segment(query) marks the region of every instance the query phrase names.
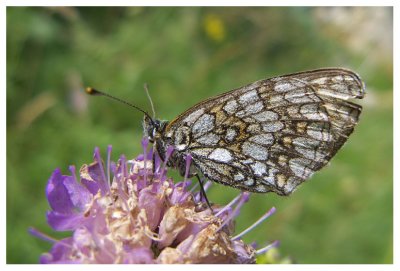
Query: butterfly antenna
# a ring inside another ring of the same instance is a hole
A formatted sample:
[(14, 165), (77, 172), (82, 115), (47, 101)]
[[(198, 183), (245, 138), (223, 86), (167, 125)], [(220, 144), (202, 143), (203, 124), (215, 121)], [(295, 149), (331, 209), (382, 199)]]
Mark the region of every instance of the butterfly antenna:
[(126, 101), (111, 95), (102, 91), (100, 91), (91, 87), (87, 87), (85, 90), (87, 94), (95, 96), (104, 96), (109, 98), (115, 101), (117, 101), (124, 104), (136, 109), (145, 114), (150, 120), (154, 125), (153, 118), (145, 111), (137, 106), (130, 103)]
[(148, 84), (146, 83), (145, 82), (144, 87), (145, 91), (151, 106), (152, 111), (153, 115), (153, 120), (155, 117), (155, 111), (153, 103), (148, 89)]

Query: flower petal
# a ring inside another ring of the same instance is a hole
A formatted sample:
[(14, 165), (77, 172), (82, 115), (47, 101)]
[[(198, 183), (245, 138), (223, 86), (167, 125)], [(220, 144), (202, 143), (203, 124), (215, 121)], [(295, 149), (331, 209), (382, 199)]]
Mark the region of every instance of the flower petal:
[(160, 224), (159, 232), (160, 240), (158, 244), (158, 248), (163, 248), (170, 245), (174, 240), (178, 234), (188, 226), (189, 222), (185, 218), (185, 211), (183, 207), (179, 206), (172, 206), (166, 211)]
[(71, 253), (71, 247), (73, 243), (73, 241), (72, 237), (68, 237), (54, 244), (52, 248), (49, 253), (42, 254), (40, 258), (40, 263), (44, 264), (65, 263), (79, 263), (81, 262), (73, 260), (69, 257)]
[(123, 263), (128, 264), (153, 264), (154, 262), (154, 255), (151, 249), (147, 247), (138, 247), (136, 248), (131, 249), (133, 250), (128, 251), (124, 257), (124, 259)]
[(173, 205), (178, 204), (182, 204), (187, 201), (190, 197), (191, 193), (186, 190), (186, 189), (190, 184), (191, 183), (189, 179), (188, 181), (184, 182), (180, 182), (174, 185), (170, 185), (173, 187), (174, 187), (172, 194), (170, 196), (170, 200)]
[(239, 264), (251, 264), (255, 263), (256, 250), (251, 246), (245, 244), (242, 240), (237, 240), (239, 241), (233, 241), (233, 247), (236, 255), (236, 259), (235, 262)]
[(64, 185), (68, 191), (70, 198), (75, 208), (80, 211), (85, 211), (86, 205), (91, 202), (92, 197), (92, 195), (87, 188), (82, 185), (76, 182), (75, 178), (70, 176), (67, 176), (64, 180)]
[(160, 222), (161, 217), (161, 213), (165, 210), (163, 210), (164, 202), (164, 198), (163, 194), (159, 194), (152, 192), (152, 186), (149, 186), (140, 191), (139, 196), (139, 208), (145, 209), (147, 217), (148, 223), (149, 228), (153, 231), (156, 229)]
[(74, 211), (74, 205), (70, 197), (69, 191), (65, 186), (64, 181), (69, 176), (63, 176), (60, 169), (55, 169), (48, 182), (46, 189), (46, 195), (50, 206), (54, 211), (62, 213), (69, 214)]
[(184, 263), (183, 260), (183, 255), (181, 251), (175, 248), (168, 247), (164, 249), (163, 249), (159, 256), (158, 255), (157, 262), (159, 264), (177, 264)]
[(226, 233), (222, 231), (218, 231), (218, 226), (214, 224), (210, 224), (209, 226), (197, 234), (195, 238), (192, 242), (189, 248), (186, 248), (184, 252), (180, 246), (176, 247), (184, 253), (186, 258), (190, 259), (191, 263), (205, 263), (209, 264), (220, 263), (235, 263), (235, 254), (230, 243), (230, 239)]
[(73, 230), (83, 225), (84, 223), (85, 218), (83, 213), (69, 214), (61, 213), (53, 211), (48, 211), (46, 215), (48, 224), (55, 230), (58, 231), (64, 231)]
[(104, 179), (104, 173), (98, 162), (94, 162), (89, 165), (83, 165), (80, 170), (81, 182), (94, 196), (100, 190), (102, 195), (106, 195), (109, 191), (108, 185), (106, 179)]

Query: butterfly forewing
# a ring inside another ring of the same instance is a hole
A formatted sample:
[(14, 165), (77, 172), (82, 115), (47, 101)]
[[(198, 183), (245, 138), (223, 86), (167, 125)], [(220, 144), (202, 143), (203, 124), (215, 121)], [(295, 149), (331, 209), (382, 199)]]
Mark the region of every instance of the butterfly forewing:
[(323, 69), (293, 74), (259, 81), (206, 100), (189, 109), (167, 125), (159, 143), (164, 145), (164, 150), (169, 144), (175, 148), (176, 154), (172, 158), (172, 164), (182, 168), (184, 157), (188, 154), (192, 155), (194, 167), (210, 180), (251, 192), (275, 192), (282, 195), (290, 194), (294, 189), (327, 163), (343, 144), (352, 132), (361, 111), (361, 106), (348, 101), (351, 98), (364, 98), (364, 86), (357, 74), (344, 69)]

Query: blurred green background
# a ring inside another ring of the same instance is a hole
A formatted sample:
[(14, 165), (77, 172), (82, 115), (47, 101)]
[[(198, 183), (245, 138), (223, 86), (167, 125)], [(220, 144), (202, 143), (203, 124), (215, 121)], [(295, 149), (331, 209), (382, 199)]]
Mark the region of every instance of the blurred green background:
[[(89, 84), (151, 110), (142, 85), (148, 82), (158, 117), (170, 120), (194, 104), (209, 97), (263, 78), (310, 69), (335, 66), (351, 68), (359, 73), (367, 85), (367, 97), (361, 102), (364, 107), (360, 122), (352, 136), (328, 167), (322, 170), (289, 197), (280, 197), (274, 194), (254, 195), (242, 211), (237, 221), (238, 233), (274, 205), (278, 211), (267, 221), (244, 237), (247, 242), (257, 241), (260, 247), (274, 240), (281, 240), (280, 253), (293, 259), (298, 263), (392, 263), (393, 211), (393, 173), (392, 9), (375, 7), (335, 8), (270, 7), (244, 8), (140, 8), (95, 8), (51, 7), (43, 8), (7, 7), (7, 263), (37, 263), (41, 253), (49, 250), (51, 245), (26, 233), (29, 226), (33, 226), (52, 236), (60, 237), (65, 235), (56, 234), (46, 225), (45, 214), (48, 207), (44, 192), (47, 180), (55, 168), (59, 167), (67, 174), (69, 164), (81, 165), (92, 161), (92, 153), (95, 146), (99, 146), (105, 154), (107, 144), (113, 144), (114, 160), (123, 153), (132, 158), (140, 153), (141, 125), (142, 114), (105, 98), (84, 96), (83, 87)], [(208, 194), (209, 200), (223, 204), (228, 202), (238, 191), (219, 185), (213, 185)]]

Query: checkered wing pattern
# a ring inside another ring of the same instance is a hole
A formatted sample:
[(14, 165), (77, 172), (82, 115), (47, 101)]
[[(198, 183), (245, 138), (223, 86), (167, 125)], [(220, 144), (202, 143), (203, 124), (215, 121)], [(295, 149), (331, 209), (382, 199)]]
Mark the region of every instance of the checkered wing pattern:
[(361, 99), (364, 95), (364, 85), (358, 75), (348, 70), (334, 68), (303, 72), (259, 81), (199, 103), (179, 116), (166, 126), (165, 135), (172, 143), (177, 152), (189, 154), (193, 157), (193, 162), (197, 170), (210, 180), (250, 192), (274, 192), (281, 195), (287, 195), (293, 192), (298, 185), (310, 178), (313, 173), (326, 165), (344, 143), (352, 132), (361, 112), (362, 107), (347, 100), (353, 98)]

